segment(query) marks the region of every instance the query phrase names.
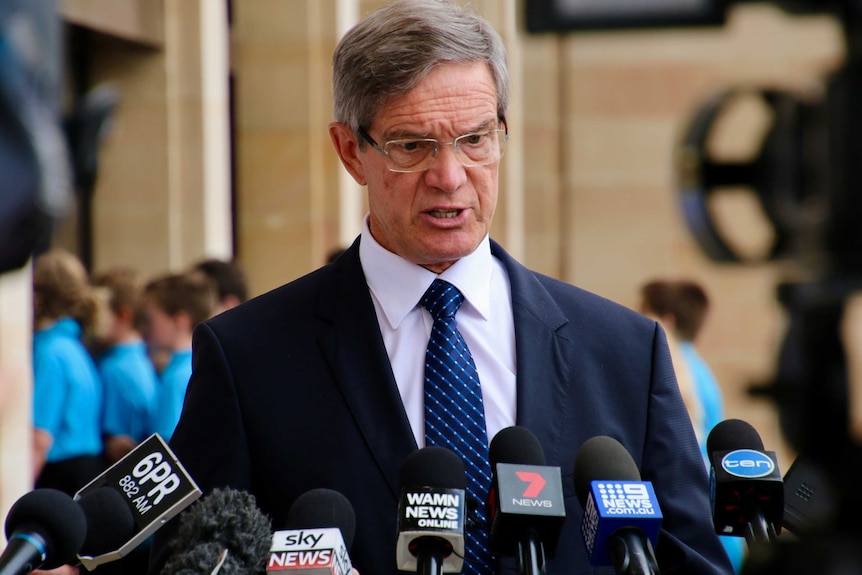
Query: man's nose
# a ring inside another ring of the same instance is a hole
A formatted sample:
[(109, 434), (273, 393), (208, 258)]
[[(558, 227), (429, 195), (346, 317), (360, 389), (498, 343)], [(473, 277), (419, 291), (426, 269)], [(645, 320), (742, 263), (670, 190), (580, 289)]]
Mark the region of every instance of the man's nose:
[(428, 184), (443, 190), (452, 191), (459, 188), (466, 180), (466, 170), (459, 158), (454, 145), (450, 144), (444, 144), (439, 147), (436, 159), (426, 173), (427, 181)]

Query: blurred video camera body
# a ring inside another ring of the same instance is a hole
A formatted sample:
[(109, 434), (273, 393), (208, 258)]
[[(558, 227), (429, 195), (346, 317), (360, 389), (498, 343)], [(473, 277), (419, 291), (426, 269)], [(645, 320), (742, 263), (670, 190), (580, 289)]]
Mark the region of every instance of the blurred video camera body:
[(1, 0), (0, 5), (0, 273), (22, 267), (37, 250), (48, 246), (53, 222), (68, 212), (72, 196), (72, 183), (65, 137), (60, 116), (60, 89), (62, 77), (62, 30), (55, 0)]

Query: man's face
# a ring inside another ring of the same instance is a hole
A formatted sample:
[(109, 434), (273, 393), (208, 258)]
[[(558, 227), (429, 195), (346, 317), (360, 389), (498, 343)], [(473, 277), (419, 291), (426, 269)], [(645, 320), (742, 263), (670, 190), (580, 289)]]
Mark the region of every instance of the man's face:
[[(357, 155), (360, 177), (368, 186), (371, 233), (382, 246), (412, 262), (440, 273), (460, 258), (473, 252), (489, 231), (497, 203), (499, 159), (484, 166), (464, 167), (456, 156), (453, 145), (441, 145), (435, 163), (424, 172), (399, 173), (388, 170), (386, 157), (368, 144)], [(420, 83), (403, 97), (395, 99), (379, 113), (367, 131), (381, 147), (389, 140), (421, 137), (434, 138), (445, 144), (462, 135), (477, 131), (498, 128), (497, 99), (492, 74), (482, 62), (466, 64), (449, 63), (438, 66)]]

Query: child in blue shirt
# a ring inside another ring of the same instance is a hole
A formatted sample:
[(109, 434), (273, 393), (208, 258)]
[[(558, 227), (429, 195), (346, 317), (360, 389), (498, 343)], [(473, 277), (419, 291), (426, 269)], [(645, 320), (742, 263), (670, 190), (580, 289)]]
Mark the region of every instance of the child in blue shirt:
[(82, 340), (83, 329), (93, 327), (99, 312), (99, 300), (92, 291), (87, 272), (75, 255), (61, 250), (51, 250), (35, 259), (33, 271), (34, 318), (33, 355), (34, 388), (33, 392), (34, 468), (35, 487), (53, 488), (73, 494), (105, 469), (101, 434), (102, 384), (92, 359)]
[(104, 386), (104, 415), (102, 424), (106, 452), (109, 463), (116, 462), (153, 433), (158, 387), (158, 376), (149, 356), (139, 328), (141, 321), (141, 300), (144, 284), (142, 276), (131, 268), (116, 267), (94, 277), (93, 284), (104, 290), (110, 306), (110, 324), (99, 341), (101, 350), (96, 357), (97, 364)]
[(163, 275), (149, 282), (144, 289), (143, 307), (146, 318), (145, 338), (152, 349), (169, 351), (170, 355), (167, 363), (160, 373), (160, 384), (153, 428), (165, 441), (169, 440), (180, 417), (187, 385), (192, 372), (191, 353), (192, 334), (195, 327), (212, 316), (215, 310), (216, 292), (213, 282), (199, 272), (188, 272)]

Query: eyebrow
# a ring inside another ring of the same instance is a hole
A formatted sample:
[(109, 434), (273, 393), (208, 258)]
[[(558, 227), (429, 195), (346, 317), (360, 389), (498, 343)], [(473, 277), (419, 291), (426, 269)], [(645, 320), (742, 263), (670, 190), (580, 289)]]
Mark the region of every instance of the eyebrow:
[[(382, 138), (384, 143), (389, 141), (407, 139), (437, 139), (426, 133), (420, 133), (407, 130), (398, 130), (384, 133)], [(487, 120), (469, 129), (456, 137), (488, 130), (493, 129), (502, 120), (496, 118)]]

